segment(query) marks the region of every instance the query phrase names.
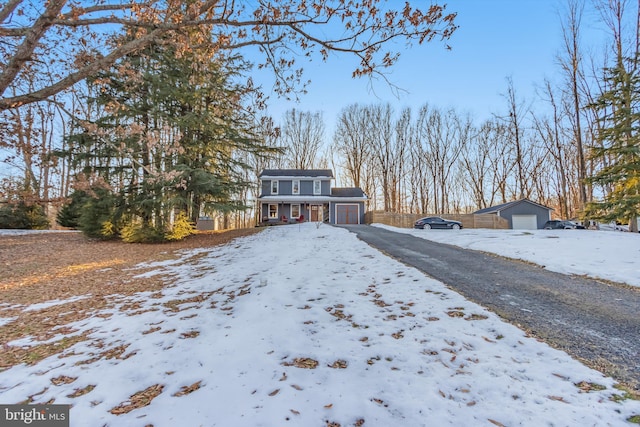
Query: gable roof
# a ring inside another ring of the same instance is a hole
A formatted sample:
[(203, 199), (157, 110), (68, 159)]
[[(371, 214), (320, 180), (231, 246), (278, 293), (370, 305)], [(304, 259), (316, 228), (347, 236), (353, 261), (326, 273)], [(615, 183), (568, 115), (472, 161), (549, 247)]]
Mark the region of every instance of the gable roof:
[(331, 169), (265, 169), (260, 173), (259, 178), (268, 177), (301, 177), (324, 178), (334, 178), (333, 173)]
[(347, 187), (343, 188), (331, 188), (331, 195), (335, 197), (346, 197), (355, 198), (359, 197), (366, 198), (366, 196), (363, 191), (363, 190), (357, 187)]
[(498, 205), (482, 209), (475, 211), (474, 214), (496, 213), (504, 210), (508, 208), (524, 202), (525, 203), (529, 203), (548, 210), (552, 210), (554, 209), (531, 201), (525, 198), (520, 200), (508, 202), (503, 204)]

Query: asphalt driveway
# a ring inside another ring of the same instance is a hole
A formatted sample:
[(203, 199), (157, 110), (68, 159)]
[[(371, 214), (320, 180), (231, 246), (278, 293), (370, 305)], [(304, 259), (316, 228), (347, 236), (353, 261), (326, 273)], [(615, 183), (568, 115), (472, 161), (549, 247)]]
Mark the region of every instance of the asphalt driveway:
[(344, 226), (366, 243), (446, 284), (450, 288), (548, 343), (640, 392), (640, 289), (604, 283), (596, 280), (551, 272), (537, 266), (485, 253), (433, 242), (406, 234), (396, 233), (382, 228), (361, 225), (357, 226)]

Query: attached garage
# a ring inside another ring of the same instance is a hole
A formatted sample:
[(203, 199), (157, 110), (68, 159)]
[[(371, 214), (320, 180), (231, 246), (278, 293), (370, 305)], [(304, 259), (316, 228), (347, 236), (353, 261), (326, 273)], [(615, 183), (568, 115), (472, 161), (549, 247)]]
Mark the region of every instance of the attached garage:
[(526, 199), (523, 199), (475, 211), (474, 214), (494, 214), (508, 220), (512, 229), (542, 229), (546, 221), (551, 220), (551, 208), (544, 206)]
[(336, 214), (336, 224), (360, 224), (360, 208), (359, 204), (335, 204)]
[(332, 188), (331, 193), (331, 200), (329, 206), (330, 223), (335, 224), (364, 224), (365, 205), (366, 195), (358, 188)]

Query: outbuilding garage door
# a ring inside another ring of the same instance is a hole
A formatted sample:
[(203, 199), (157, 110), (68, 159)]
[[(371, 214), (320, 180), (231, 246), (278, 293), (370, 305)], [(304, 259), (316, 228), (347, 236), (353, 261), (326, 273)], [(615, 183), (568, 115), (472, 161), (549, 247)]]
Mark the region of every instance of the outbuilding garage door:
[(356, 204), (336, 204), (336, 224), (359, 224), (359, 206)]
[(537, 215), (512, 215), (512, 229), (537, 229)]

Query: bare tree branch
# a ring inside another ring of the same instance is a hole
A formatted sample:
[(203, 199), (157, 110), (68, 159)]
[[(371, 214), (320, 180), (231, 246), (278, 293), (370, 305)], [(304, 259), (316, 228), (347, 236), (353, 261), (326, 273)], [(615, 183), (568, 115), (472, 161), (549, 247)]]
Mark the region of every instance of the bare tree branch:
[(43, 14), (38, 18), (31, 29), (27, 32), (21, 45), (16, 50), (14, 54), (2, 71), (0, 75), (0, 95), (4, 93), (9, 85), (16, 77), (26, 62), (29, 61), (34, 51), (40, 42), (40, 40), (47, 30), (53, 23), (55, 16), (61, 11), (67, 0), (51, 0)]
[[(17, 90), (16, 96), (0, 99), (0, 111), (44, 99), (68, 89), (93, 73), (111, 66), (121, 57), (158, 42), (170, 31), (178, 36), (194, 28), (199, 30), (215, 50), (236, 50), (249, 45), (260, 46), (264, 54), (262, 66), (270, 66), (277, 78), (276, 90), (283, 94), (298, 90), (302, 70), (295, 67), (295, 58), (300, 51), (306, 56), (316, 54), (325, 61), (331, 52), (355, 55), (361, 63), (353, 72), (353, 77), (380, 75), (398, 59), (398, 52), (381, 52), (382, 47), (399, 38), (409, 44), (433, 40), (437, 36), (447, 40), (457, 27), (454, 23), (455, 13), (444, 15), (445, 6), (432, 5), (424, 12), (406, 3), (399, 7), (381, 0), (368, 0), (365, 7), (360, 0), (317, 0), (313, 2), (301, 2), (297, 0), (276, 0), (272, 2), (251, 2), (244, 0), (195, 0), (188, 2), (177, 0), (130, 0), (124, 3), (95, 4), (82, 7), (67, 0), (51, 0), (43, 7), (31, 3), (29, 10), (18, 9), (23, 16), (14, 23), (7, 21), (24, 0), (10, 0), (0, 11), (0, 46), (7, 65), (0, 64), (0, 95), (9, 87), (20, 88), (21, 73), (27, 70), (44, 75), (49, 71), (37, 65), (52, 62), (46, 57), (63, 39), (71, 51), (60, 62), (55, 81), (45, 78), (40, 79), (40, 88)], [(121, 46), (92, 48), (88, 42), (125, 33), (134, 34), (136, 39)], [(339, 37), (327, 35), (328, 29)]]

